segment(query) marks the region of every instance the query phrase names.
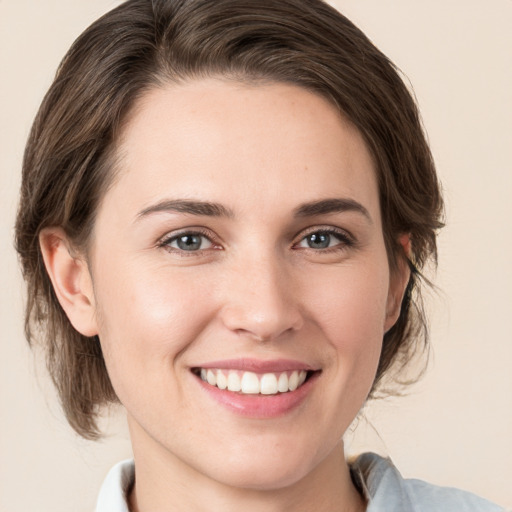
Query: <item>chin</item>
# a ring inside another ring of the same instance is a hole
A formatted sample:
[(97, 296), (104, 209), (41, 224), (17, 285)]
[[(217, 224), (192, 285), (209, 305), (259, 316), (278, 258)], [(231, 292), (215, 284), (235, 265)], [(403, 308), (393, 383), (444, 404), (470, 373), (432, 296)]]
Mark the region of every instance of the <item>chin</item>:
[(240, 468), (239, 470), (226, 472), (221, 481), (229, 486), (242, 489), (248, 489), (256, 491), (274, 491), (292, 486), (301, 480), (308, 472), (301, 467), (285, 463), (272, 467), (267, 464), (262, 467), (249, 464), (249, 467)]
[(273, 491), (292, 486), (306, 476), (316, 465), (318, 461), (315, 460), (305, 452), (302, 444), (295, 444), (293, 449), (280, 450), (273, 447), (258, 447), (242, 457), (241, 452), (232, 454), (232, 456), (223, 458), (222, 467), (215, 470), (211, 473), (217, 481), (238, 488), (251, 489), (257, 491)]

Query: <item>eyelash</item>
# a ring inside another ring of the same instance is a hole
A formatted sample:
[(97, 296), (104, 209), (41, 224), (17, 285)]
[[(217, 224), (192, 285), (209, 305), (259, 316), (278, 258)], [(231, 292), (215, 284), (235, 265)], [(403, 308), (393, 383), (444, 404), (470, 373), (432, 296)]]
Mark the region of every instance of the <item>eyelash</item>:
[[(296, 250), (303, 250), (312, 251), (316, 253), (329, 253), (347, 250), (349, 248), (355, 246), (356, 242), (353, 236), (344, 230), (331, 227), (314, 227), (302, 234), (298, 242), (293, 243), (292, 248)], [(178, 254), (183, 257), (190, 257), (209, 250), (219, 250), (220, 246), (216, 243), (215, 238), (210, 231), (203, 229), (192, 229), (176, 233), (166, 236), (159, 241), (157, 246), (173, 253)], [(178, 247), (172, 247), (171, 244), (184, 237), (200, 237), (207, 240), (212, 245), (210, 247), (187, 251)], [(335, 245), (324, 248), (299, 247), (300, 244), (306, 241), (306, 239), (312, 235), (334, 237), (339, 241)]]
[[(314, 227), (302, 234), (300, 240), (294, 244), (294, 248), (307, 250), (311, 251), (325, 253), (329, 253), (343, 251), (354, 246), (356, 242), (353, 236), (344, 230), (332, 227)], [(306, 241), (306, 239), (313, 235), (325, 235), (336, 238), (339, 242), (332, 246), (324, 248), (300, 247), (296, 247), (301, 243)]]
[[(196, 228), (197, 229), (186, 230), (166, 236), (158, 242), (157, 246), (166, 250), (184, 257), (188, 257), (196, 255), (206, 250), (218, 250), (219, 247), (214, 240), (215, 238), (210, 231), (204, 229)], [(184, 249), (180, 249), (179, 247), (171, 247), (172, 243), (186, 237), (199, 237), (202, 239), (206, 239), (212, 246), (204, 249), (192, 250), (188, 251)]]

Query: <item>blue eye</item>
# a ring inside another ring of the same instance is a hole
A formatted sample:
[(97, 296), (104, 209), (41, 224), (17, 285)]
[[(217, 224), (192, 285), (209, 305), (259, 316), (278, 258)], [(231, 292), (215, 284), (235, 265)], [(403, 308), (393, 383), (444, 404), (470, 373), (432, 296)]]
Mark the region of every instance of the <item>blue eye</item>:
[(323, 249), (328, 248), (331, 244), (331, 235), (327, 233), (314, 233), (307, 236), (306, 241), (309, 247), (315, 249)]
[(183, 233), (173, 237), (164, 242), (165, 246), (176, 250), (191, 252), (207, 249), (211, 248), (213, 244), (206, 236), (199, 233)]
[(319, 250), (323, 250), (333, 248), (337, 246), (343, 247), (352, 245), (352, 243), (348, 236), (337, 231), (319, 230), (307, 235), (300, 240), (298, 247)]

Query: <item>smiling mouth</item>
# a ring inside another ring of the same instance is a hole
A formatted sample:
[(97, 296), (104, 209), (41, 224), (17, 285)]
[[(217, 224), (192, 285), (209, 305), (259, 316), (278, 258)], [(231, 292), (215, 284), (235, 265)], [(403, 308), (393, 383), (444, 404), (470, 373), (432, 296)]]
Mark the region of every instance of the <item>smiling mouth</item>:
[(274, 395), (288, 393), (296, 390), (302, 386), (314, 372), (305, 370), (298, 370), (278, 372), (258, 373), (248, 371), (208, 368), (193, 368), (193, 373), (206, 383), (219, 389), (247, 395)]

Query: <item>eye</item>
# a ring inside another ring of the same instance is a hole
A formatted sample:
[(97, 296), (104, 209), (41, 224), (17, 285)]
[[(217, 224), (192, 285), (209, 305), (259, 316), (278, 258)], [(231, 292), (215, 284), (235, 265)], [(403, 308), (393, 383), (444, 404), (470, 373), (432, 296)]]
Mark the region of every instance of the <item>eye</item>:
[(187, 232), (185, 233), (181, 233), (177, 235), (169, 237), (162, 241), (161, 245), (166, 248), (171, 250), (178, 251), (193, 252), (213, 248), (213, 243), (205, 234), (194, 232)]
[(330, 230), (324, 229), (322, 230), (318, 230), (311, 232), (302, 238), (297, 245), (297, 247), (302, 248), (318, 250), (324, 250), (337, 247), (341, 248), (353, 245), (351, 238), (346, 234), (341, 231), (332, 229)]

